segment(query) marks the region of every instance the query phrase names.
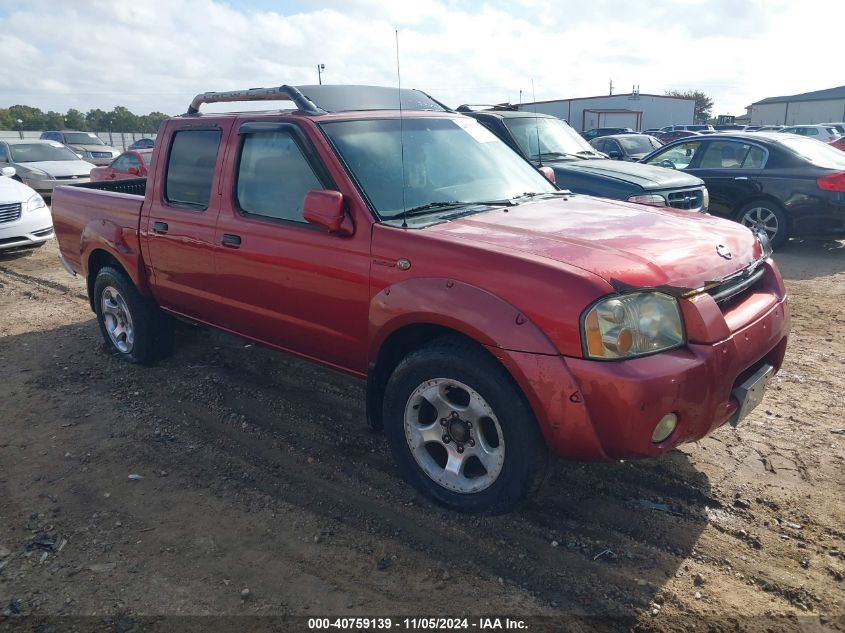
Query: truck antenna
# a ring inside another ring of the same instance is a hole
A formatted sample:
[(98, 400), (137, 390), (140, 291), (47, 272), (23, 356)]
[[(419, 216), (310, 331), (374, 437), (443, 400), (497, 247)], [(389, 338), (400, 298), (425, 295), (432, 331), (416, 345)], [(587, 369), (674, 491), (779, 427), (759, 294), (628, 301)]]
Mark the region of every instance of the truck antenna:
[(537, 109), (536, 94), (534, 86), (534, 81), (533, 77), (531, 78), (532, 92), (533, 106), (535, 118), (535, 128), (537, 139), (537, 146), (539, 167), (543, 167), (542, 160), (542, 154), (540, 146), (539, 123), (537, 113)]
[(398, 29), (395, 30), (396, 50), (396, 60), (398, 89), (400, 135), (400, 160), (402, 176), (402, 201), (403, 207), (402, 224), (402, 228), (407, 228), (407, 215), (406, 192), (404, 153), (403, 116), (401, 85), (400, 63), (399, 56), (399, 46)]

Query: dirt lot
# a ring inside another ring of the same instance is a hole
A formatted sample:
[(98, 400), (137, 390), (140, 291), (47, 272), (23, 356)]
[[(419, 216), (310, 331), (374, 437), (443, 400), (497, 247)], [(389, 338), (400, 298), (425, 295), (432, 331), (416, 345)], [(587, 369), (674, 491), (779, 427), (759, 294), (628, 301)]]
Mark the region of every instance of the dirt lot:
[[(624, 628), (718, 630), (764, 627), (762, 616), (782, 615), (769, 630), (845, 630), (845, 444), (843, 406), (845, 386), (845, 244), (792, 243), (778, 257), (792, 299), (793, 333), (785, 365), (762, 405), (737, 431), (726, 427), (705, 440), (652, 461), (597, 465), (558, 463), (538, 496), (522, 511), (502, 518), (459, 516), (430, 505), (399, 480), (382, 436), (367, 430), (360, 382), (215, 332), (184, 326), (177, 332), (177, 353), (152, 369), (116, 362), (105, 352), (80, 279), (70, 278), (58, 263), (53, 243), (32, 254), (0, 257), (0, 628), (14, 626), (14, 614), (112, 616), (119, 631), (132, 631), (135, 620), (157, 615), (543, 615), (556, 617), (597, 615), (633, 618)], [(26, 548), (38, 534), (59, 534), (67, 541), (60, 552)], [(584, 626), (616, 626), (604, 620), (580, 620)]]

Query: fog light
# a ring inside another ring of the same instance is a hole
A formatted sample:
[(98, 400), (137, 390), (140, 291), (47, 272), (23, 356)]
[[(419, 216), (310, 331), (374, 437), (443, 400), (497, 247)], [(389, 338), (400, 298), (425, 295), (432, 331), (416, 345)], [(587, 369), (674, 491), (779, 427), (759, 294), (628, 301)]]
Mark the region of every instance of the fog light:
[(677, 415), (673, 413), (668, 413), (660, 420), (653, 431), (652, 438), (653, 443), (661, 443), (670, 436), (675, 429), (677, 424)]

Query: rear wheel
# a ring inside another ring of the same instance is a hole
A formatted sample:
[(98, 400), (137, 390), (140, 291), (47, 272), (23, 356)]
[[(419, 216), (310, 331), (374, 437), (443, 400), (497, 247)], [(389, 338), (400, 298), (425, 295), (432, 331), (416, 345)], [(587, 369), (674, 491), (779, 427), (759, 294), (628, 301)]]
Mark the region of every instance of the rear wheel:
[(132, 282), (124, 272), (107, 265), (98, 272), (94, 285), (94, 305), (102, 336), (114, 355), (133, 363), (149, 363), (166, 354), (172, 349), (173, 328), (171, 320), (150, 300), (140, 295)]
[(464, 339), (445, 338), (409, 355), (399, 364), (387, 384), (384, 403), (385, 430), (393, 453), (405, 478), (422, 493), (440, 503), (457, 511), (499, 513), (511, 510), (538, 488), (545, 474), (548, 462), (548, 451), (533, 415), (522, 394), (505, 371), (485, 350)]
[(742, 224), (756, 231), (760, 230), (765, 231), (771, 243), (773, 248), (779, 248), (788, 238), (789, 227), (786, 216), (782, 209), (775, 203), (765, 200), (758, 200), (746, 204), (737, 215), (737, 220)]

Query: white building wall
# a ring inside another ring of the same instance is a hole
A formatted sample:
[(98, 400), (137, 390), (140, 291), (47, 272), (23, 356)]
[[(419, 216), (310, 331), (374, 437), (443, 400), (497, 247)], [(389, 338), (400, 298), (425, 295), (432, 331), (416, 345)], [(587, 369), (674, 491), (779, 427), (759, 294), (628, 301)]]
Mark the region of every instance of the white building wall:
[(785, 125), (808, 124), (845, 121), (845, 98), (836, 100), (783, 102), (751, 105), (751, 125)]
[[(590, 110), (628, 110), (642, 112), (641, 129), (656, 128), (668, 125), (677, 125), (693, 123), (694, 101), (690, 99), (671, 98), (646, 95), (641, 95), (637, 98), (633, 98), (629, 95), (614, 95), (582, 99), (560, 100), (520, 106), (522, 110), (537, 111), (565, 119), (578, 131), (584, 131), (599, 126), (599, 113), (585, 111)], [(636, 127), (636, 116), (630, 113), (601, 113), (601, 127)]]

